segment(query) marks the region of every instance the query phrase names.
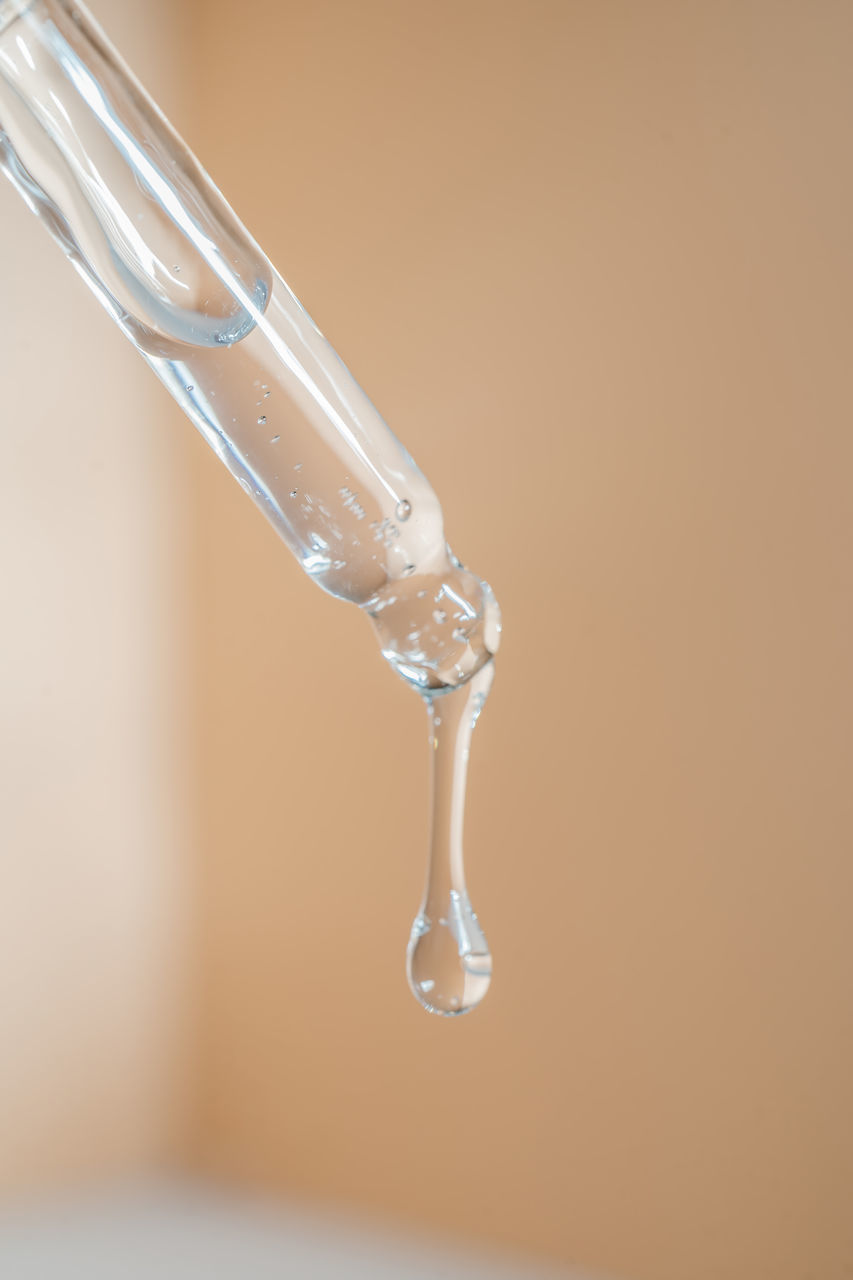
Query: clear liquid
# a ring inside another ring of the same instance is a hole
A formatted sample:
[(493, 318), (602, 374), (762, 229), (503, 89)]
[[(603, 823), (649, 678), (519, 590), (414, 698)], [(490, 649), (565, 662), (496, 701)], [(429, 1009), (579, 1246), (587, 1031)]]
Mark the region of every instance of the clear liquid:
[(428, 701), (433, 745), (433, 815), (428, 888), (409, 946), (409, 980), (418, 999), (432, 1011), (453, 1015), (474, 1007), (488, 987), (492, 961), (467, 895), (461, 853), (465, 782), (471, 728), (489, 688), (500, 632), (499, 610), (489, 586), (461, 565), (445, 542), (441, 506), (424, 476), (213, 185), (81, 9), (62, 0), (0, 1), (0, 165), (94, 292), (318, 586), (361, 607), (370, 618), (385, 660)]
[(430, 852), (424, 899), (412, 927), (407, 956), (407, 975), (412, 992), (428, 1011), (446, 1016), (458, 1016), (478, 1006), (489, 988), (492, 972), (491, 951), (468, 896), (463, 855), (463, 832), (467, 771), (471, 736), (493, 680), (493, 664), (490, 660), (465, 685), (426, 698), (430, 720), (430, 745), (432, 782)]
[[(313, 415), (300, 409), (270, 352), (269, 340), (260, 324), (230, 348), (181, 350), (179, 360), (167, 362), (159, 372), (238, 478), (298, 556), (306, 572), (328, 592), (359, 604), (370, 618), (384, 658), (398, 674), (422, 694), (429, 714), (432, 773), (429, 866), (426, 893), (412, 930), (407, 957), (407, 974), (412, 992), (428, 1011), (449, 1017), (468, 1012), (482, 1000), (491, 982), (492, 958), (467, 893), (462, 842), (467, 769), (472, 729), (491, 685), (500, 632), (499, 609), (489, 586), (463, 567), (446, 546), (438, 503), (411, 462), (394, 490), (353, 476), (357, 460), (350, 457), (343, 471), (338, 438), (318, 429)], [(271, 307), (279, 306), (274, 289)]]

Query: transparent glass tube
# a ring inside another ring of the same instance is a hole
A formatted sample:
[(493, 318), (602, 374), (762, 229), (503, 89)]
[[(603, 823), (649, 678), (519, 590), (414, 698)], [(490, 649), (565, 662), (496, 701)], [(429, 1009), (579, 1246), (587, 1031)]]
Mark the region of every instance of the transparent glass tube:
[(314, 580), (328, 592), (361, 606), (374, 622), (385, 658), (411, 683), (427, 694), (463, 684), (490, 659), (498, 644), (498, 610), (489, 588), (457, 562), (446, 546), (440, 503), (423, 475), (205, 173), (81, 5), (62, 0), (0, 0), (0, 165), (96, 295)]
[(425, 696), (430, 711), (433, 821), (427, 885), (408, 945), (410, 988), (427, 1009), (453, 1017), (479, 1004), (490, 982), (491, 954), (467, 893), (461, 843), (465, 780), (471, 731), (491, 683), (500, 630), (498, 607), (488, 585), (462, 567), (446, 545), (441, 508), (428, 482), (186, 147), (142, 89), (82, 6), (63, 0), (0, 0), (0, 165), (97, 297), (318, 585), (367, 612), (386, 658), (397, 672)]

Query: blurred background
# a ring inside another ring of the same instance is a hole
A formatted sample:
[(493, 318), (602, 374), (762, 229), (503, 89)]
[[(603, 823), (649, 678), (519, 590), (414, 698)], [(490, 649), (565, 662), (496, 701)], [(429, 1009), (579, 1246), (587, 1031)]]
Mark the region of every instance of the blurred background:
[(454, 550), (493, 584), (505, 614), (497, 681), (474, 742), (467, 823), (469, 885), (497, 961), (492, 991), (474, 1016), (446, 1023), (425, 1015), (407, 992), (402, 958), (424, 871), (428, 760), (423, 708), (382, 662), (363, 617), (316, 590), (77, 280), (8, 185), (0, 189), (0, 369), (5, 466), (0, 473), (0, 886), (0, 1273), (28, 1277), (81, 1274), (102, 1275), (346, 1275), (407, 1276), (579, 1274), (645, 1280), (837, 1280), (853, 1276), (853, 792), (851, 332), (853, 189), (849, 159), (851, 7), (828, 0), (806, 3), (391, 2), (225, 0), (98, 0), (93, 9), (424, 470), (441, 497)]

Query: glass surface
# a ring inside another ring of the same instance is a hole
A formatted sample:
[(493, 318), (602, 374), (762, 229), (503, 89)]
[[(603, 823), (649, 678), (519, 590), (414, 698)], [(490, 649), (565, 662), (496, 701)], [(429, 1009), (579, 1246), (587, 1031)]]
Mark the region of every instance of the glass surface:
[[(499, 610), (488, 585), (460, 565), (446, 544), (440, 505), (428, 482), (214, 185), (81, 6), (58, 0), (0, 0), (0, 165), (101, 302), (316, 583), (333, 595), (359, 605), (371, 620), (384, 657), (429, 702), (435, 743), (438, 714), (431, 701), (477, 677), (477, 697), (482, 706), (500, 633)], [(454, 874), (447, 883), (447, 910), (435, 917), (455, 941), (458, 960), (480, 953), (461, 870), (461, 828), (465, 770), (435, 774), (433, 874), (451, 855), (436, 853), (436, 833), (454, 812)], [(421, 912), (421, 944), (410, 949), (410, 976), (433, 946)], [(466, 761), (471, 730), (456, 729)], [(466, 987), (449, 1013), (471, 1006)], [(410, 980), (420, 1000), (430, 976)], [(458, 702), (470, 719), (471, 691)]]

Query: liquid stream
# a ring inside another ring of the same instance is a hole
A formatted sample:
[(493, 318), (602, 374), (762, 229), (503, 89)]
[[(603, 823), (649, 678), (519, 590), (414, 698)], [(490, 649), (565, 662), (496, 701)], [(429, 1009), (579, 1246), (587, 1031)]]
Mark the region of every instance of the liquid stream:
[(461, 687), (427, 698), (430, 722), (431, 776), (431, 814), (430, 851), (424, 900), (412, 928), (407, 957), (407, 974), (412, 992), (428, 1011), (450, 1017), (470, 1012), (484, 997), (491, 981), (493, 957), (468, 895), (463, 854), (463, 829), (467, 771), (471, 736), (495, 674), (491, 660)]

